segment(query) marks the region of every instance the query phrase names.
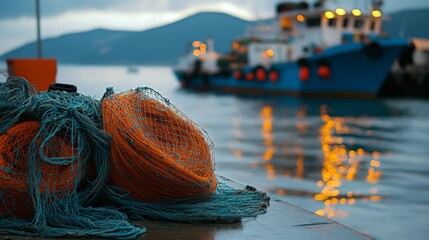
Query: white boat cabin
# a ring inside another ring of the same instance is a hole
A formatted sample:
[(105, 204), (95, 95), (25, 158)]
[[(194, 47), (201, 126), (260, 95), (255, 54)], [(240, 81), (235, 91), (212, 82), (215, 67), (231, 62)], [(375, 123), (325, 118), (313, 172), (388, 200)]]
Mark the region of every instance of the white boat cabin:
[[(268, 66), (273, 63), (278, 62), (296, 61), (297, 59), (319, 53), (328, 47), (335, 46), (350, 42), (369, 41), (377, 39), (381, 35), (382, 13), (379, 8), (374, 8), (366, 12), (357, 8), (331, 8), (327, 5), (311, 6), (304, 2), (299, 3), (287, 3), (279, 4), (277, 8), (277, 17), (272, 25), (266, 26), (257, 26), (248, 30), (249, 39), (254, 39), (247, 44), (249, 66), (263, 65), (261, 66)], [(240, 49), (241, 45), (236, 48)]]
[[(376, 40), (381, 34), (382, 14), (380, 9), (382, 0), (372, 0), (372, 8), (365, 10), (358, 8), (336, 7), (325, 0), (319, 0), (311, 5), (306, 2), (289, 2), (277, 4), (277, 15), (271, 24), (259, 25), (248, 29), (247, 36), (236, 40), (232, 44), (231, 54), (221, 55), (214, 53), (213, 43), (209, 40), (207, 45), (199, 41), (193, 42), (193, 51), (188, 55), (182, 57), (176, 69), (189, 73), (197, 69), (207, 73), (217, 73), (221, 67), (218, 60), (226, 59), (230, 64), (231, 68), (236, 69), (247, 66), (253, 67), (262, 66), (269, 68), (273, 63), (290, 62), (316, 54), (320, 53), (327, 48), (353, 42), (368, 42)], [(202, 65), (195, 66), (198, 59)]]

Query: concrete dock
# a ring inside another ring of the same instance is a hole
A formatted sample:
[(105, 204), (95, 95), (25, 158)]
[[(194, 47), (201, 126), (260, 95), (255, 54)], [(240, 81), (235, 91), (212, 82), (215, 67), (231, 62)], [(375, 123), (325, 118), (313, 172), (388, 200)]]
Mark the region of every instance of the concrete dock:
[[(284, 239), (351, 239), (374, 239), (336, 222), (319, 216), (311, 212), (298, 207), (271, 196), (270, 206), (268, 208), (267, 213), (254, 218), (243, 219), (241, 223), (229, 224), (197, 224), (151, 221), (137, 222), (147, 228), (147, 233), (140, 239), (175, 239), (179, 240), (198, 239), (210, 240), (214, 239), (218, 240), (253, 239), (271, 239), (275, 240)], [(221, 178), (221, 181), (225, 182), (229, 185), (242, 188), (244, 186), (226, 178)]]
[(244, 219), (241, 223), (233, 224), (191, 224), (151, 221), (141, 222), (149, 231), (140, 239), (175, 239), (179, 240), (198, 239), (210, 240), (215, 239), (220, 240), (235, 239), (298, 239), (372, 239), (372, 238), (338, 223), (328, 219), (320, 217), (310, 212), (277, 199), (272, 199), (268, 211), (265, 215), (261, 215), (254, 219)]
[[(255, 218), (249, 218), (243, 219), (241, 223), (227, 224), (201, 224), (181, 223), (162, 221), (148, 221), (132, 222), (135, 224), (145, 226), (148, 231), (139, 239), (150, 240), (161, 240), (165, 239), (186, 240), (225, 240), (248, 239), (265, 239), (269, 240), (290, 239), (325, 239), (329, 240), (336, 239), (346, 239), (351, 240), (374, 239), (336, 222), (319, 216), (311, 212), (290, 204), (274, 197), (271, 197), (270, 205), (266, 213)], [(221, 177), (221, 181), (226, 183), (231, 186), (243, 188), (243, 186), (231, 180)], [(9, 236), (3, 236), (3, 239), (14, 239), (18, 240), (27, 239), (34, 239), (30, 237)]]

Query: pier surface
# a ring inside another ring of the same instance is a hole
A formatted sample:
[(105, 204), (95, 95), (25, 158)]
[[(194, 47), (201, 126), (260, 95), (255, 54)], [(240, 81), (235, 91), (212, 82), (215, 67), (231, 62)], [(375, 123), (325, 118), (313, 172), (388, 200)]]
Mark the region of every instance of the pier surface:
[[(255, 218), (244, 218), (241, 223), (227, 224), (211, 224), (213, 223), (201, 224), (181, 223), (162, 221), (142, 221), (133, 223), (147, 227), (147, 232), (139, 239), (150, 240), (155, 239), (159, 240), (163, 239), (188, 240), (219, 240), (252, 239), (265, 239), (269, 240), (288, 239), (346, 239), (351, 240), (372, 239), (372, 238), (336, 222), (319, 216), (311, 212), (290, 204), (284, 201), (272, 197), (266, 214), (260, 215)], [(34, 238), (7, 235), (0, 237), (0, 239), (14, 239), (18, 240)], [(221, 178), (221, 181), (235, 187), (244, 187), (229, 179)]]
[[(210, 240), (261, 239), (271, 239), (275, 240), (282, 239), (351, 239), (374, 239), (336, 222), (320, 216), (276, 198), (272, 197), (266, 214), (260, 215), (255, 218), (251, 218), (243, 219), (241, 223), (229, 224), (197, 224), (151, 221), (137, 222), (147, 228), (147, 232), (141, 239), (175, 239), (179, 240), (196, 239)], [(233, 186), (242, 188), (243, 186), (231, 180), (221, 177), (221, 181)]]

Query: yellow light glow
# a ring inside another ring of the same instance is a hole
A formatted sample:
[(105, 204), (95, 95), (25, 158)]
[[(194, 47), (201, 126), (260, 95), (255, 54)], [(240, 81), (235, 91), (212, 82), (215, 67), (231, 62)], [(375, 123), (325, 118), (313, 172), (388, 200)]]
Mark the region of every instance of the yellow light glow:
[(274, 180), (276, 175), (276, 172), (274, 166), (272, 164), (268, 164), (266, 167), (267, 173), (267, 180)]
[(192, 44), (193, 47), (196, 48), (200, 46), (201, 44), (201, 42), (199, 41), (194, 41)]
[(267, 49), (265, 52), (267, 56), (272, 57), (274, 56), (274, 51), (271, 49)]
[(201, 48), (200, 53), (202, 55), (204, 55), (206, 53), (206, 49), (205, 48)]
[(277, 190), (277, 194), (280, 195), (286, 195), (286, 190), (282, 189), (278, 189), (280, 190)]
[(362, 13), (361, 10), (357, 9), (353, 9), (352, 12), (353, 15), (356, 16), (361, 16)]
[(325, 200), (324, 203), (325, 206), (327, 206), (331, 205), (331, 200)]
[[(273, 117), (272, 112), (273, 110), (271, 106), (264, 106), (261, 111), (260, 118), (262, 122), (262, 126), (261, 130), (263, 139), (266, 146), (266, 151), (264, 152), (263, 159), (266, 161), (270, 161), (274, 155), (274, 154), (276, 150), (275, 146), (273, 144), (273, 140), (272, 125)], [(274, 179), (275, 175), (275, 170), (273, 165), (270, 165), (270, 170), (267, 166), (268, 178), (270, 180)]]
[(318, 210), (314, 213), (320, 216), (324, 216), (325, 215), (325, 211), (323, 210)]
[(238, 50), (240, 47), (239, 43), (235, 41), (234, 41), (232, 46), (233, 50)]
[(296, 177), (297, 179), (301, 179), (303, 178), (305, 169), (304, 168), (304, 158), (303, 154), (302, 154), (298, 157), (296, 165), (297, 163)]
[(346, 10), (342, 8), (337, 8), (335, 11), (337, 15), (342, 16), (344, 16), (346, 14)]
[(329, 218), (333, 218), (336, 214), (335, 210), (334, 209), (330, 209), (332, 210), (328, 211), (327, 215)]
[(203, 43), (201, 43), (200, 48), (202, 49), (206, 49), (207, 47), (207, 45)]
[(266, 161), (270, 161), (272, 158), (275, 152), (275, 148), (273, 147), (268, 147), (265, 153), (264, 154), (263, 159)]
[(372, 16), (376, 18), (383, 16), (382, 15), (381, 11), (379, 10), (373, 10), (372, 12)]
[(331, 11), (326, 11), (324, 14), (327, 19), (333, 19), (335, 16), (333, 12)]
[(370, 201), (381, 201), (382, 199), (382, 197), (380, 196), (374, 195), (376, 196), (372, 196), (370, 197)]
[(316, 194), (314, 197), (314, 199), (318, 201), (322, 201), (326, 199), (326, 196), (322, 194)]
[(199, 56), (201, 54), (200, 50), (196, 49), (193, 51), (193, 55), (195, 56)]
[(370, 166), (375, 167), (379, 167), (380, 166), (380, 162), (376, 160), (372, 160), (371, 159)]
[(290, 29), (292, 26), (292, 19), (286, 16), (284, 16), (281, 18), (281, 22), (280, 23), (282, 28), (285, 29)]
[(297, 17), (296, 17), (299, 22), (304, 22), (305, 21), (305, 17), (302, 15), (297, 15)]

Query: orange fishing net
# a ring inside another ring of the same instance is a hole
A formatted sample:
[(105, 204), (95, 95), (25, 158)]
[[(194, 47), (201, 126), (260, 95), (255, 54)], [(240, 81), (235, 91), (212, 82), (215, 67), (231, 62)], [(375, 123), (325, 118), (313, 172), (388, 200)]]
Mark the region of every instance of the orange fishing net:
[[(31, 217), (34, 214), (33, 203), (28, 191), (28, 174), (29, 170), (28, 157), (29, 146), (39, 131), (41, 124), (37, 121), (24, 121), (13, 126), (3, 134), (0, 135), (0, 189), (2, 193), (0, 208), (0, 212), (4, 216)], [(37, 158), (36, 163), (41, 170), (41, 178), (39, 190), (42, 194), (55, 194), (58, 198), (72, 190), (78, 177), (77, 164), (65, 165), (53, 165)], [(73, 153), (70, 142), (68, 138), (55, 137), (50, 140), (55, 142), (56, 148), (47, 148), (43, 149), (43, 155), (47, 157), (69, 157)], [(36, 141), (40, 144), (42, 141)]]
[(214, 174), (214, 165), (211, 142), (206, 133), (160, 95), (151, 89), (145, 88), (140, 88), (123, 93), (112, 95), (103, 100), (101, 106), (104, 124), (104, 130), (112, 137), (111, 150), (110, 173), (109, 184), (129, 191), (134, 199), (142, 201), (200, 200), (209, 198), (214, 192), (217, 186), (216, 178)]

